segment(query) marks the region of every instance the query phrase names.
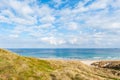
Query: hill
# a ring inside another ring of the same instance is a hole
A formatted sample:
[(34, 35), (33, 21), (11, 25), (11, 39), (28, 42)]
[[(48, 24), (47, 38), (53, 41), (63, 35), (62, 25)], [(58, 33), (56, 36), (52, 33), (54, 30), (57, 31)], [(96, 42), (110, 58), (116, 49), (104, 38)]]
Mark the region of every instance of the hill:
[(79, 61), (65, 60), (45, 60), (34, 58), (28, 57), (24, 57), (9, 51), (2, 49), (0, 49), (0, 80), (120, 80), (120, 76), (115, 74), (119, 72), (119, 70), (110, 69), (106, 68), (103, 68), (91, 67), (84, 64)]

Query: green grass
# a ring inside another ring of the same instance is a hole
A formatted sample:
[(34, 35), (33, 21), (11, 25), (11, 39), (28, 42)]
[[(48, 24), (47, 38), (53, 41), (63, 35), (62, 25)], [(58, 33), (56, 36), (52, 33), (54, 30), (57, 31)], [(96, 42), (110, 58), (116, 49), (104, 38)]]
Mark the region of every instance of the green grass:
[(89, 79), (96, 80), (120, 80), (120, 77), (113, 74), (112, 75), (112, 70), (108, 69), (94, 68), (83, 64), (79, 61), (75, 61), (55, 60), (45, 60), (34, 58), (29, 57), (25, 57), (21, 56), (9, 51), (2, 49), (0, 49), (0, 80), (91, 80)]

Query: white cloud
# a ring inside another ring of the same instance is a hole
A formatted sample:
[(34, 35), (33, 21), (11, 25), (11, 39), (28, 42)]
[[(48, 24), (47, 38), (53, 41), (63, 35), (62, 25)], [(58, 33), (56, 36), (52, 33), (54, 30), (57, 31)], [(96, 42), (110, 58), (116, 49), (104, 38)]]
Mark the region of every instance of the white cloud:
[(113, 22), (112, 24), (111, 22), (111, 27), (109, 24), (110, 28), (120, 29), (120, 23), (118, 22)]
[(54, 13), (55, 15), (54, 11), (55, 10), (46, 5), (42, 5), (39, 7), (40, 6), (36, 6), (35, 5), (34, 10), (36, 12), (35, 15), (38, 15), (36, 16), (41, 18), (42, 17), (48, 16)]
[(10, 23), (9, 19), (3, 16), (0, 16), (0, 22), (3, 22)]
[(78, 24), (74, 22), (71, 22), (66, 25), (67, 26), (69, 30), (77, 30), (78, 28)]
[(55, 21), (55, 17), (54, 17), (50, 15), (46, 16), (45, 16), (40, 19), (40, 22), (43, 23), (53, 23)]
[(9, 36), (12, 38), (18, 38), (20, 36), (16, 34), (13, 34)]
[(72, 44), (77, 44), (78, 43), (78, 39), (77, 38), (73, 38), (68, 41)]
[(66, 43), (63, 39), (58, 39), (54, 37), (45, 37), (41, 38), (41, 41), (46, 42), (53, 45), (60, 45)]
[(15, 17), (11, 19), (11, 21), (17, 24), (22, 25), (34, 25), (36, 22), (34, 19), (32, 20), (27, 19), (18, 17)]
[(112, 1), (109, 0), (98, 0), (94, 2), (95, 3), (87, 7), (90, 9), (104, 9), (105, 8), (110, 4), (108, 3)]
[(47, 24), (43, 24), (37, 27), (38, 28), (49, 28), (53, 26), (51, 23), (45, 23)]
[(16, 1), (12, 1), (10, 0), (9, 3), (10, 5), (16, 12), (17, 13), (20, 15), (26, 16), (30, 14), (34, 13), (32, 9), (29, 5), (30, 4), (24, 3), (26, 2)]
[(4, 16), (11, 17), (9, 18), (14, 17), (14, 15), (9, 9), (5, 9), (0, 11), (2, 12), (0, 14)]

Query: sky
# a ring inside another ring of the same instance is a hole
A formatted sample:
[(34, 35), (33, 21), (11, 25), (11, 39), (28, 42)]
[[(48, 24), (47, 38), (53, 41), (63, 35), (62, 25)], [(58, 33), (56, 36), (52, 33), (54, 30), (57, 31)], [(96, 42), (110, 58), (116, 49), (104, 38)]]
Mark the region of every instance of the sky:
[(0, 0), (0, 47), (3, 48), (120, 48), (120, 0)]

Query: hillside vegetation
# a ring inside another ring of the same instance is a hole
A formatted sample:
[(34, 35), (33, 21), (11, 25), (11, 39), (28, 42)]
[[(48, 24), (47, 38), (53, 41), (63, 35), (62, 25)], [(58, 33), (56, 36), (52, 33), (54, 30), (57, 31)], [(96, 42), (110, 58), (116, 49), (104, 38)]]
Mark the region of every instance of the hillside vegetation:
[(35, 58), (25, 57), (21, 56), (6, 50), (2, 49), (0, 49), (0, 80), (120, 80), (120, 76), (118, 75), (119, 71), (119, 70), (114, 69), (91, 67), (83, 64), (79, 61), (57, 60), (44, 60)]

